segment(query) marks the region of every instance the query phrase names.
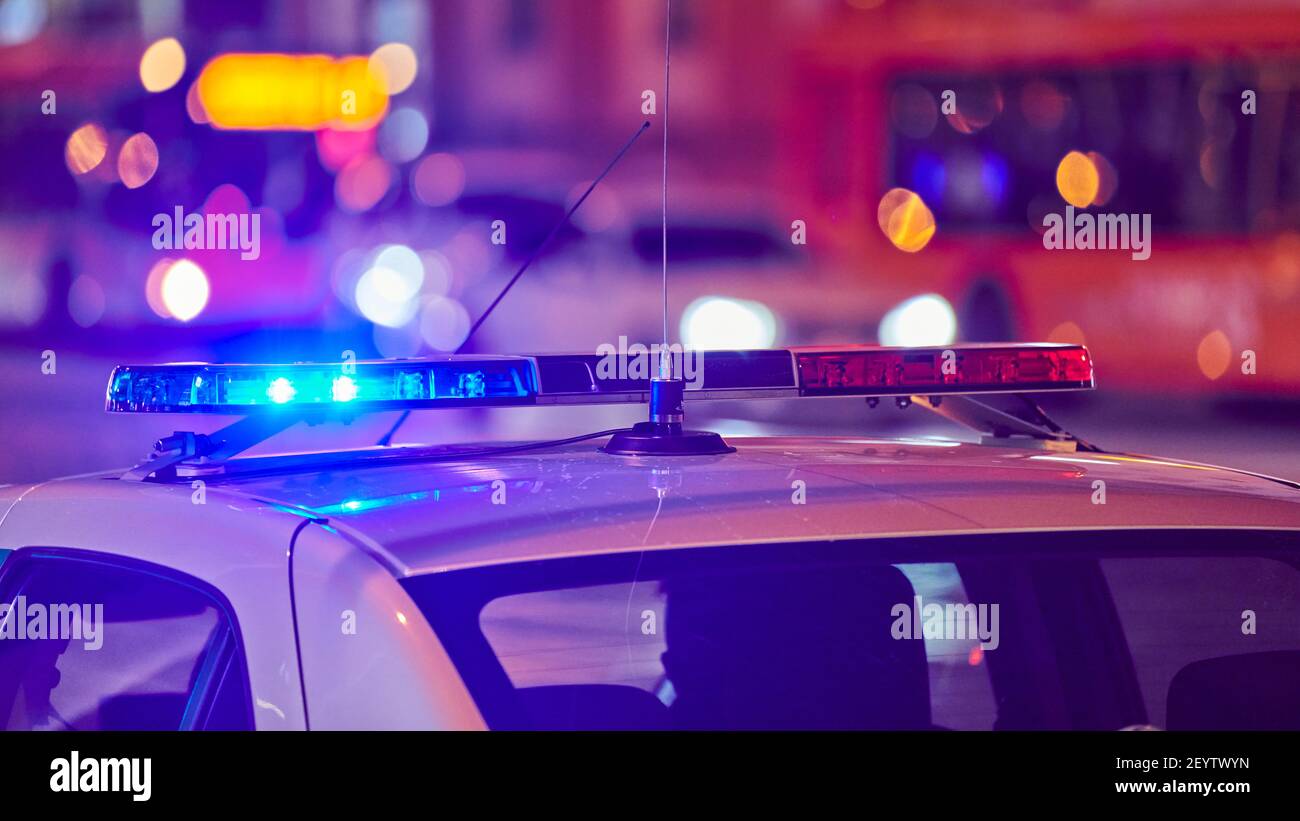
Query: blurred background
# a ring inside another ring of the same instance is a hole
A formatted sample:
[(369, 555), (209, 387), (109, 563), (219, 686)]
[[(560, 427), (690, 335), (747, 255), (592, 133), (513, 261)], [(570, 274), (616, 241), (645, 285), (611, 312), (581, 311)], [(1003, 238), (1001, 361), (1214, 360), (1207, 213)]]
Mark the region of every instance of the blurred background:
[[(659, 338), (664, 15), (662, 0), (0, 0), (0, 483), (129, 465), (175, 427), (215, 430), (227, 419), (105, 415), (103, 392), (112, 364), (176, 361), (312, 361), (425, 355), (455, 350), (492, 298), (643, 120), (652, 124), (469, 343), (468, 352), (594, 351), (599, 344)], [(1300, 479), (1300, 5), (1280, 2), (859, 0), (673, 0), (669, 211), (670, 328), (675, 340), (706, 348), (857, 342), (913, 345), (1012, 340), (1086, 341), (1097, 360), (1098, 392), (1045, 403), (1066, 427), (1105, 447), (1216, 462)], [(826, 400), (792, 409), (780, 402), (697, 403), (691, 421), (728, 433), (893, 433), (964, 436), (920, 410), (866, 409), (859, 400)], [(436, 442), (562, 436), (639, 420), (643, 408), (589, 408), (415, 413), (398, 440)], [(1043, 217), (1070, 206), (1087, 213), (1150, 215), (1149, 259), (1121, 250), (1046, 250)], [(387, 415), (283, 433), (270, 449), (370, 445), (393, 421)], [(202, 226), (186, 248), (186, 216)]]

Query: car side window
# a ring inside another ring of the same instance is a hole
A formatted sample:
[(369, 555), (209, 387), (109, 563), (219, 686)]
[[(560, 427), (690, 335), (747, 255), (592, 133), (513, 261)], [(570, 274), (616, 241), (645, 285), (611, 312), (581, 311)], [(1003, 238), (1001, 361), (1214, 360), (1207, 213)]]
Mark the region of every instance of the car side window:
[(1300, 728), (1300, 701), (1295, 695), (1300, 667), (1300, 572), (1290, 563), (1271, 558), (1244, 555), (1228, 557), (1126, 558), (1100, 561), (1122, 623), (1150, 723), (1173, 730), (1240, 730)]
[[(664, 662), (669, 655), (668, 625), (686, 606), (679, 598), (676, 612), (670, 602), (671, 595), (662, 581), (641, 579), (637, 584), (621, 583), (543, 590), (502, 597), (486, 603), (478, 624), (514, 688), (525, 695), (526, 708), (543, 716), (545, 729), (580, 726), (565, 721), (578, 715), (568, 699), (581, 699), (593, 713), (603, 709), (641, 729), (661, 728), (662, 716), (654, 716), (675, 702), (679, 692)], [(921, 677), (928, 677), (930, 724), (947, 729), (991, 729), (998, 712), (979, 636), (972, 634), (949, 638), (924, 636), (924, 653), (916, 653)], [(965, 606), (969, 601), (956, 565), (948, 563), (894, 565), (900, 580), (905, 576), (913, 595), (888, 603), (899, 605)], [(840, 644), (837, 638), (856, 633), (855, 619), (866, 618), (866, 605), (845, 605), (834, 624), (812, 623), (807, 645), (822, 643), (847, 659), (865, 650), (862, 642)], [(761, 638), (754, 646), (756, 652), (772, 654), (770, 681), (776, 681), (779, 666), (794, 664), (774, 637), (770, 643)], [(728, 591), (725, 581), (717, 586), (719, 598)], [(741, 639), (732, 631), (727, 638)]]
[(76, 551), (35, 550), (14, 552), (0, 568), (0, 728), (42, 730), (121, 730), (252, 729), (247, 675), (233, 617), (219, 596), (197, 580), (151, 565)]

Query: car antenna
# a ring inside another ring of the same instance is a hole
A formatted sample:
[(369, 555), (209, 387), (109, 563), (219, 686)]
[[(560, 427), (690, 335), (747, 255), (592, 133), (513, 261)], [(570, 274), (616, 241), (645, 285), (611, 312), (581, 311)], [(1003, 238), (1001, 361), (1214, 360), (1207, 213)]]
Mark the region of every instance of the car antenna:
[[(465, 337), (454, 351), (453, 355), (461, 353), (477, 331), (496, 307), (559, 232), (569, 221), (572, 216), (599, 184), (630, 149), (632, 145), (652, 124), (646, 119), (564, 215), (554, 226), (548, 234), (523, 263), (479, 317), (468, 330)], [(404, 410), (387, 432), (378, 440), (377, 445), (388, 446), (394, 436), (410, 415), (410, 410)]]
[[(661, 202), (663, 339), (659, 354), (658, 372), (650, 381), (649, 420), (635, 424), (632, 429), (614, 433), (603, 449), (606, 453), (634, 456), (705, 455), (735, 452), (718, 433), (707, 431), (685, 430), (683, 405), (685, 385), (682, 373), (673, 373), (672, 352), (669, 345), (668, 269), (667, 242), (668, 166), (668, 127), (670, 84), (671, 0), (666, 0), (664, 46), (663, 146)], [(683, 346), (681, 353), (683, 364), (687, 353)]]

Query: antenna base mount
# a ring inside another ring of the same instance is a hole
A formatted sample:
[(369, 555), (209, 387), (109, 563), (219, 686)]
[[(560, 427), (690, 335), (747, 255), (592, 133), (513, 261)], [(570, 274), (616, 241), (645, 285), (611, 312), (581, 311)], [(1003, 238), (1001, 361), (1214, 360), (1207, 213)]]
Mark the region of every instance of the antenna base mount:
[(708, 431), (687, 430), (683, 428), (684, 414), (683, 408), (684, 382), (680, 379), (656, 378), (651, 380), (649, 421), (637, 423), (632, 429), (615, 433), (602, 449), (606, 453), (631, 456), (715, 455), (736, 452), (719, 434)]
[(720, 435), (711, 431), (683, 430), (680, 424), (669, 424), (649, 422), (635, 424), (632, 429), (614, 434), (602, 449), (605, 453), (628, 456), (715, 455), (735, 452), (735, 448), (728, 445)]

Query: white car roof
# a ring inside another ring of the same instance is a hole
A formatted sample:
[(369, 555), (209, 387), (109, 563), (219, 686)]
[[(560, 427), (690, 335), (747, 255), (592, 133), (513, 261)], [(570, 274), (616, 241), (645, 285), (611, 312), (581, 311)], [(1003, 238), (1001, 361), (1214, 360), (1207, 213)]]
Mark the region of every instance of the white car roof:
[[(593, 444), (468, 460), (379, 465), (361, 463), (271, 475), (209, 479), (209, 488), (265, 504), (313, 512), (366, 546), (400, 576), (542, 558), (681, 547), (930, 534), (1128, 528), (1247, 528), (1300, 530), (1300, 490), (1291, 484), (1234, 470), (1167, 459), (1091, 452), (1063, 452), (935, 440), (784, 437), (733, 439), (737, 453), (710, 457), (626, 458), (599, 453)], [(1097, 480), (1104, 481), (1105, 504), (1097, 503)]]

